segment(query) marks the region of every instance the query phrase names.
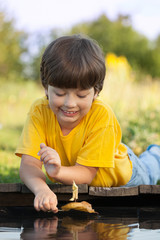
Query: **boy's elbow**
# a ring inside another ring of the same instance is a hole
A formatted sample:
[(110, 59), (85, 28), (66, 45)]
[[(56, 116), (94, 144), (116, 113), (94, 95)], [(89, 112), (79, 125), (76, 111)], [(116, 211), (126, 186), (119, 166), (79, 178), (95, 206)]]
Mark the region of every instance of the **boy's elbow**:
[(91, 178), (88, 178), (85, 184), (90, 185), (92, 182), (94, 177), (89, 177)]
[(98, 168), (96, 167), (89, 167), (81, 165), (76, 163), (76, 167), (80, 170), (80, 182), (82, 182), (78, 184), (85, 184), (90, 185), (92, 182), (94, 178), (95, 177), (98, 170)]
[(92, 182), (95, 176), (95, 175), (89, 173), (88, 175), (84, 175), (83, 178), (81, 175), (80, 182), (79, 184), (85, 184), (90, 185)]

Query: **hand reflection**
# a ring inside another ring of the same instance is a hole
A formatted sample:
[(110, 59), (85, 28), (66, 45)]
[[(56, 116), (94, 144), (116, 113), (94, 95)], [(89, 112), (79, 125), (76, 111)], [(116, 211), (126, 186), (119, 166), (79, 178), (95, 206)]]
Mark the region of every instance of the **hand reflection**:
[(55, 217), (51, 219), (45, 219), (47, 218), (43, 219), (44, 218), (40, 219), (36, 219), (34, 223), (34, 230), (37, 231), (41, 231), (41, 230), (49, 232), (56, 233), (57, 231), (58, 223), (58, 219), (59, 218)]
[(54, 237), (57, 232), (58, 223), (58, 219), (55, 215), (54, 217), (49, 219), (45, 218), (40, 218), (35, 220), (34, 223), (34, 228), (24, 228), (24, 229), (21, 235), (21, 239), (24, 240), (33, 240), (48, 239), (49, 236), (53, 236)]

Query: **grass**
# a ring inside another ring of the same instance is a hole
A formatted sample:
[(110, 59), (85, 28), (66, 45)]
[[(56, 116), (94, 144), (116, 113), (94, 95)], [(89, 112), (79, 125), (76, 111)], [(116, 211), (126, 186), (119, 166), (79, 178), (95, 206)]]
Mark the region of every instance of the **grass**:
[[(124, 79), (119, 82), (120, 76), (108, 74), (108, 78), (104, 87), (104, 89), (100, 95), (103, 100), (110, 104), (118, 119), (122, 128), (123, 136), (123, 142), (132, 148), (136, 154), (139, 154), (146, 149), (148, 145), (153, 143), (160, 144), (160, 81), (147, 81), (144, 83), (138, 83)], [(33, 101), (44, 94), (42, 87), (31, 81), (20, 83), (6, 83), (0, 84), (0, 151), (0, 183), (8, 182), (9, 183), (20, 182), (18, 171), (20, 163), (20, 159), (13, 154), (15, 150), (26, 118), (27, 113)]]
[(141, 83), (131, 82), (127, 82), (119, 83), (118, 80), (115, 82), (109, 81), (104, 87), (101, 98), (105, 101), (109, 103), (112, 107), (120, 123), (122, 129), (123, 135), (122, 141), (126, 144), (133, 149), (134, 152), (138, 155), (145, 150), (148, 145), (154, 143), (160, 145), (160, 93), (160, 81), (156, 81)]
[(30, 81), (27, 82), (19, 83), (4, 83), (4, 82), (0, 84), (0, 137), (0, 179), (0, 183), (7, 182), (9, 183), (20, 182), (18, 170), (20, 165), (20, 158), (16, 157), (14, 154), (21, 133), (25, 120), (26, 116), (32, 102), (43, 94), (42, 89), (34, 83)]

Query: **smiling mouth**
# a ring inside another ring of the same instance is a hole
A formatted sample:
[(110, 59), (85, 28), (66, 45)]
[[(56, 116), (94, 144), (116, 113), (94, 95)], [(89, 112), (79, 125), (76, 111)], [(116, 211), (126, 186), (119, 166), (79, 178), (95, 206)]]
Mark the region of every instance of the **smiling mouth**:
[(61, 109), (61, 110), (65, 116), (74, 116), (79, 112), (77, 111), (68, 111)]

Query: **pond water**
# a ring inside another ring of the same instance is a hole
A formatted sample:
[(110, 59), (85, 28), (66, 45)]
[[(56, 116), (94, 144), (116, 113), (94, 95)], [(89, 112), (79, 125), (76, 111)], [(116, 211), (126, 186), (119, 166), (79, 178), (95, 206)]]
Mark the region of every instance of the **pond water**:
[(7, 240), (20, 239), (29, 240), (53, 239), (60, 240), (104, 240), (117, 239), (124, 240), (129, 239), (134, 240), (149, 239), (160, 240), (160, 208), (124, 208), (112, 207), (104, 208), (98, 207), (94, 209), (100, 213), (96, 215), (75, 212), (65, 213), (59, 212), (58, 214), (37, 212), (32, 208), (0, 209), (0, 240)]

